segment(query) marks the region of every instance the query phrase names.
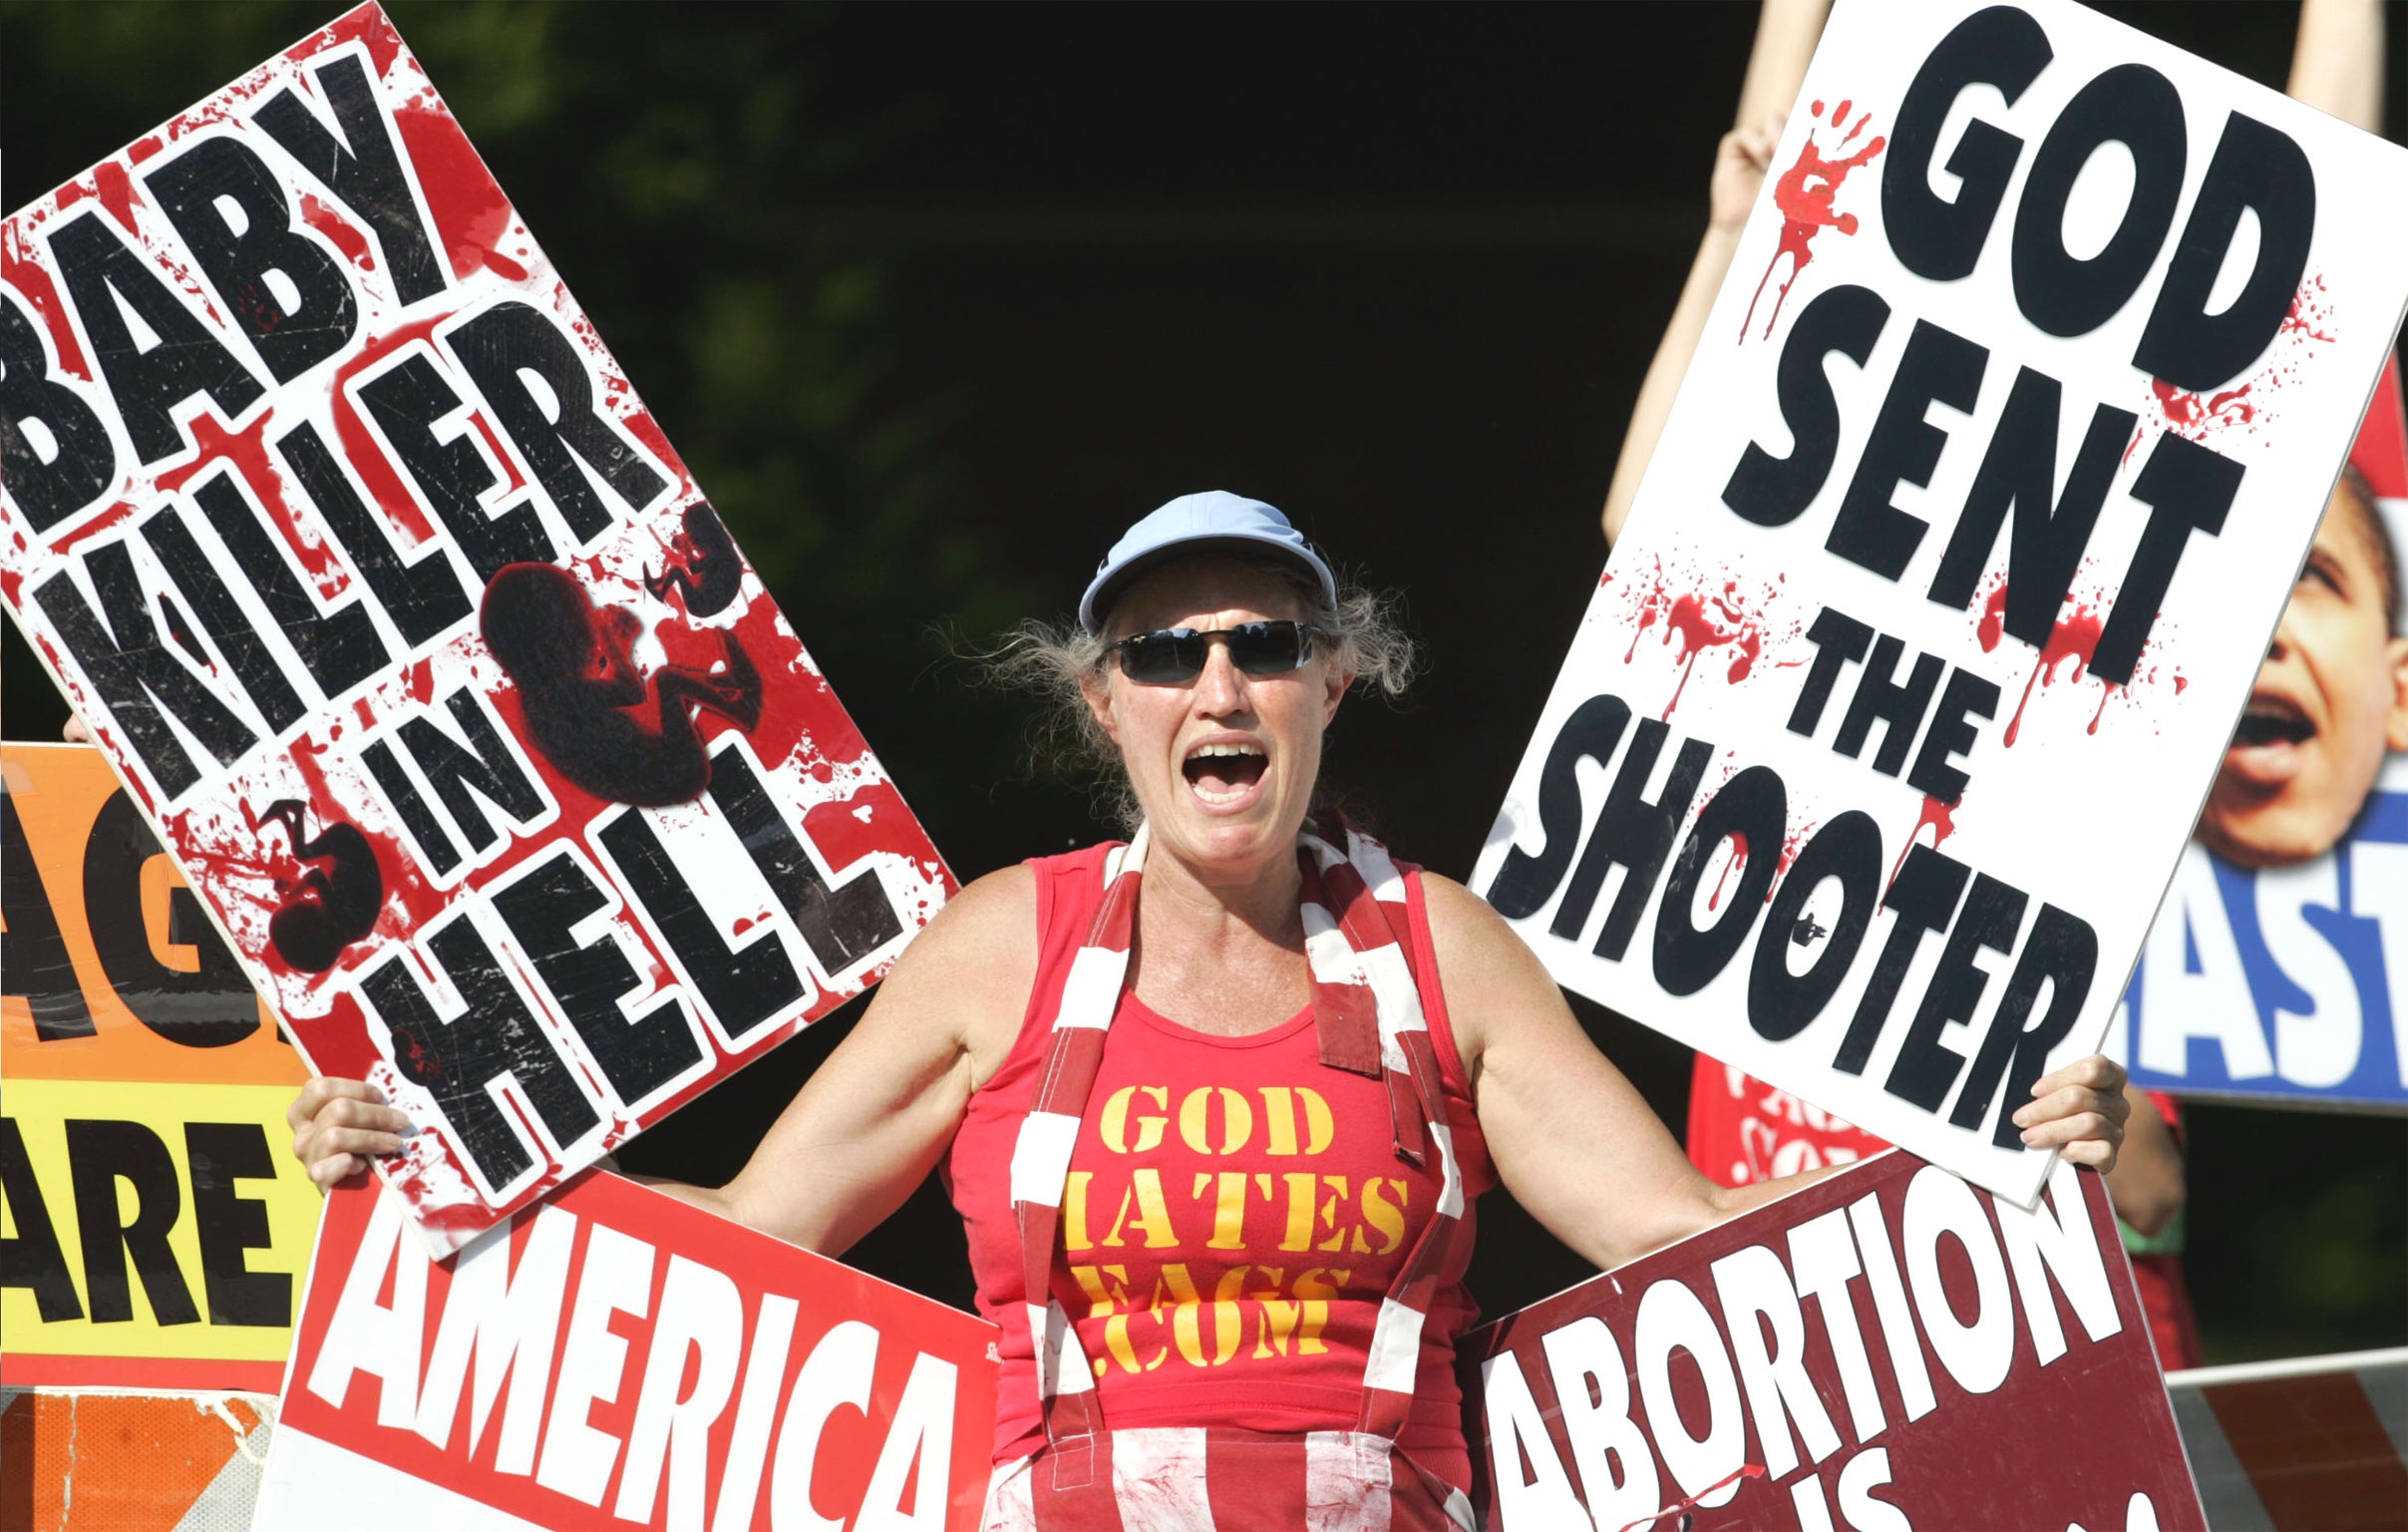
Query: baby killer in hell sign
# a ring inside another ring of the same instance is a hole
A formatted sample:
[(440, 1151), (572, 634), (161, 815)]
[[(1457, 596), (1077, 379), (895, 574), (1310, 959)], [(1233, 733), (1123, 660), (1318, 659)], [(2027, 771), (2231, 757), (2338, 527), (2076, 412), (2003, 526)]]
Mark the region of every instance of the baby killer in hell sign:
[(0, 224), (0, 591), (314, 1069), (371, 1080), (425, 1128), (385, 1169), (437, 1250), (458, 1245), (872, 981), (946, 897), (950, 876), (818, 669), (381, 10), (357, 9)]
[(391, 1191), (359, 1178), (329, 1195), (254, 1521), (257, 1528), (376, 1527), (857, 1528), (860, 1532), (967, 1532), (976, 1525), (986, 1485), (996, 1373), (993, 1326), (597, 1169), (440, 1263), (408, 1237), (405, 1207)]
[(2206, 1524), (2101, 1177), (2058, 1163), (2034, 1211), (2017, 1209), (1914, 1157), (1892, 1150), (1733, 1221), (1578, 1286), (1466, 1338), (1460, 1349), (1483, 1523), (1503, 1529), (1787, 1528), (1818, 1532), (2066, 1528), (2070, 1532), (2203, 1532)]
[(2069, 3), (1838, 5), (1649, 471), (1479, 862), (1474, 881), (1565, 984), (2023, 1204), (2049, 1170), (2009, 1118), (2046, 1068), (2096, 1050), (2222, 757), (2408, 303), (2408, 154)]

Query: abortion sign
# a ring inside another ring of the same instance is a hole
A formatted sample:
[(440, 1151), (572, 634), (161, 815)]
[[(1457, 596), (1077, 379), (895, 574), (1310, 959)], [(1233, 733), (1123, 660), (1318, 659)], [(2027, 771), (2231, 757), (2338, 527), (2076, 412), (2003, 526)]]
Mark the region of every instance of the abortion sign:
[(976, 1526), (987, 1478), (996, 1372), (993, 1326), (616, 1176), (595, 1170), (443, 1263), (405, 1236), (407, 1212), (394, 1194), (359, 1180), (330, 1194), (253, 1526), (263, 1530), (322, 1526), (335, 1505), (347, 1524), (386, 1527), (855, 1527), (866, 1532), (963, 1532)]
[(1500, 1528), (1799, 1528), (1806, 1532), (2082, 1528), (2092, 1532), (2174, 1532), (2206, 1525), (2101, 1178), (2059, 1163), (2034, 1211), (2024, 1213), (1905, 1153), (1889, 1152), (1470, 1335), (1460, 1346), (1484, 1524)]
[(383, 1167), (439, 1250), (471, 1237), (873, 980), (946, 897), (950, 876), (788, 623), (381, 11), (362, 6), (0, 224), (0, 593), (125, 779), (241, 963), (317, 1072), (370, 1079), (425, 1129)]
[(2069, 3), (1884, 6), (1846, 0), (1837, 7), (1649, 471), (1479, 862), (1474, 881), (1565, 984), (2024, 1204), (2049, 1172), (2009, 1118), (2046, 1068), (2096, 1049), (2234, 729), (2408, 302), (2408, 154)]

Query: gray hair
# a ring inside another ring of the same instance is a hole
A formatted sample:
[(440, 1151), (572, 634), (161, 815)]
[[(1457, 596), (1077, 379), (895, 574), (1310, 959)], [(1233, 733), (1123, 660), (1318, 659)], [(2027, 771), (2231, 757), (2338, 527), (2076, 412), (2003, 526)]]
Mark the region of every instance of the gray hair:
[[(1041, 708), (1030, 729), (1031, 763), (1094, 778), (1102, 795), (1099, 810), (1122, 829), (1132, 832), (1143, 818), (1118, 750), (1087, 705), (1083, 682), (1104, 679), (1111, 640), (1102, 632), (1088, 632), (1073, 617), (1051, 622), (1031, 617), (1010, 627), (993, 647), (974, 655), (994, 684), (1035, 694)], [(1355, 674), (1355, 687), (1371, 689), (1392, 700), (1402, 697), (1420, 667), (1420, 647), (1400, 624), (1402, 597), (1395, 591), (1376, 591), (1340, 580), (1336, 605), (1328, 603), (1316, 581), (1286, 559), (1247, 560), (1278, 575), (1297, 592), (1308, 620), (1325, 632), (1324, 651), (1333, 662)]]

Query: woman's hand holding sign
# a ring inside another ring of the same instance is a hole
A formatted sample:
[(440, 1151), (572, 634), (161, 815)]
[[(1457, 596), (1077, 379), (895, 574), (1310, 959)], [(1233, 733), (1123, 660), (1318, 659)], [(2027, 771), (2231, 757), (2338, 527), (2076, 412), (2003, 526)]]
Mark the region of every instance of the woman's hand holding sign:
[(2104, 1055), (2093, 1054), (2043, 1076), (2031, 1086), (2034, 1100), (2011, 1115), (2027, 1147), (2059, 1149), (2065, 1159), (2106, 1173), (2115, 1168), (2131, 1106), (2124, 1092), (2125, 1068)]
[(287, 1110), (287, 1119), (294, 1130), (293, 1153), (321, 1189), (330, 1188), (366, 1168), (370, 1157), (399, 1151), (412, 1128), (408, 1115), (388, 1105), (381, 1091), (364, 1081), (319, 1076), (309, 1080)]
[(1761, 189), (1784, 126), (1784, 119), (1778, 115), (1734, 128), (1720, 140), (1710, 181), (1710, 233), (1734, 239), (1744, 225)]
[(1615, 542), (1702, 332), (1716, 294), (1727, 273), (1742, 230), (1758, 196), (1824, 23), (1830, 0), (1765, 0), (1731, 130), (1719, 142), (1709, 186), (1709, 222), (1671, 320), (1637, 396), (1601, 514), (1607, 543)]

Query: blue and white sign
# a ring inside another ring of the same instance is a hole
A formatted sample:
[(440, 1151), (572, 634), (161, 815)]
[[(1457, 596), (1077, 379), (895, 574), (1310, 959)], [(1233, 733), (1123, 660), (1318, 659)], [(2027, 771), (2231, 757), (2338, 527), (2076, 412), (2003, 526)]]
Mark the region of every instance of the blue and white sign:
[(2194, 842), (2184, 855), (2111, 1029), (2108, 1051), (2125, 1060), (2137, 1085), (2168, 1092), (2408, 1110), (2408, 771), (2395, 759), (2347, 841), (2324, 857), (2294, 866), (2253, 872), (2223, 862)]

